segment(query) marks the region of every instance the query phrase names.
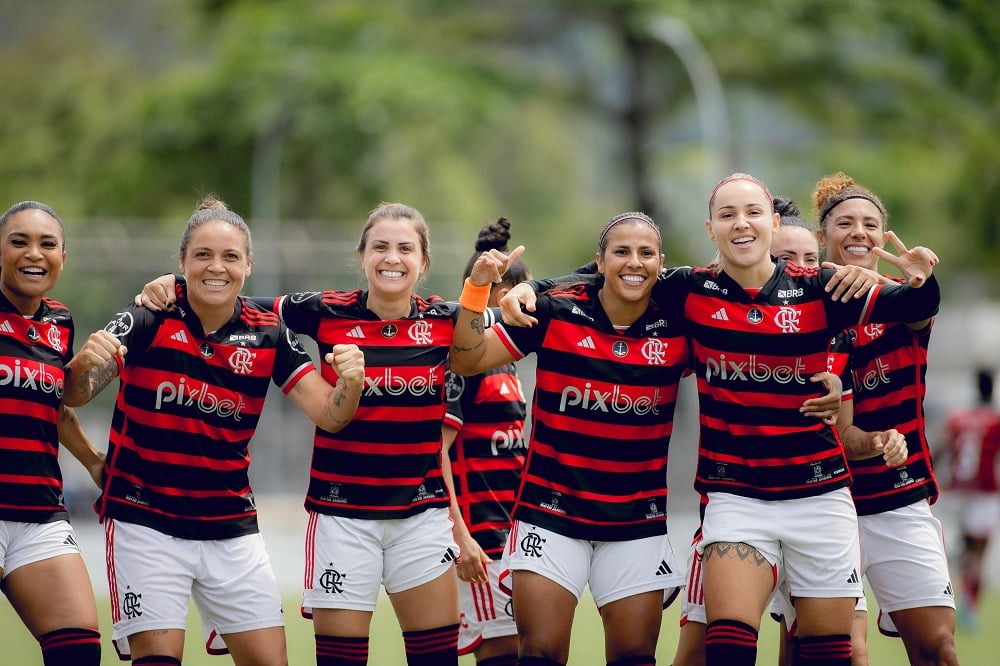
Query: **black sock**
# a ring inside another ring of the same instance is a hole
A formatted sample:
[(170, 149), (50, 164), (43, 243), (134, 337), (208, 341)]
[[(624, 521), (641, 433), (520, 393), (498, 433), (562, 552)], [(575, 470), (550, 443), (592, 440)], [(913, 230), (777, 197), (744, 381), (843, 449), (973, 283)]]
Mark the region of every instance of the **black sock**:
[(99, 666), (101, 659), (100, 633), (94, 629), (80, 628), (64, 628), (42, 635), (38, 640), (42, 653), (44, 666)]
[(758, 632), (751, 626), (735, 620), (716, 620), (708, 624), (706, 629), (705, 646), (706, 664), (712, 665), (741, 666), (753, 666), (756, 661)]
[(367, 664), (369, 653), (369, 637), (349, 637), (320, 635), (315, 635), (317, 666), (355, 666)]
[(459, 630), (459, 624), (455, 624), (422, 631), (403, 632), (404, 644), (408, 666), (440, 666), (457, 665), (458, 661), (457, 647)]

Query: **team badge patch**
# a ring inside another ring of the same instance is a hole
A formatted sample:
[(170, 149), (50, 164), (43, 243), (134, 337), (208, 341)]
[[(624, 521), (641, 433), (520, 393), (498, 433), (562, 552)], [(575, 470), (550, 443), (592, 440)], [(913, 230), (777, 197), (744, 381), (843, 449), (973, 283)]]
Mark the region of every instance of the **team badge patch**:
[(628, 354), (629, 350), (628, 345), (623, 341), (619, 340), (612, 344), (612, 352), (616, 357), (623, 358)]
[(398, 327), (394, 324), (387, 324), (381, 328), (381, 333), (385, 338), (390, 339), (394, 338), (398, 332)]
[(207, 359), (211, 358), (214, 354), (214, 348), (210, 344), (206, 342), (200, 346), (200, 353), (203, 358)]
[(132, 329), (134, 325), (134, 320), (132, 314), (128, 312), (119, 312), (115, 318), (106, 325), (104, 330), (114, 336), (119, 338), (129, 333)]
[(760, 324), (763, 320), (763, 314), (761, 310), (755, 307), (750, 309), (747, 315), (747, 320), (752, 324)]

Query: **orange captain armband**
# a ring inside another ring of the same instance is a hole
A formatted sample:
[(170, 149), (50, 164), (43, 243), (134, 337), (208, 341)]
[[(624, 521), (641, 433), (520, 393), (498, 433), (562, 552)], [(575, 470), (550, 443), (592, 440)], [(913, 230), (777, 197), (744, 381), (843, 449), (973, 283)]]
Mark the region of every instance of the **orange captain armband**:
[(480, 286), (471, 283), (470, 278), (466, 278), (461, 295), (459, 299), (459, 304), (465, 309), (473, 312), (480, 313), (484, 312), (487, 308), (492, 285), (490, 284)]

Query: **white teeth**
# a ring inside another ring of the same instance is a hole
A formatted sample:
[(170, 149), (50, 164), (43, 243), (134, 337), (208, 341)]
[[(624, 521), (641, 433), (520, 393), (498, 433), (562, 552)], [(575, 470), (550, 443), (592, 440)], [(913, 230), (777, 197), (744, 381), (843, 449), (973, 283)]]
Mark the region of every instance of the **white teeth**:
[(747, 236), (743, 237), (739, 237), (732, 240), (733, 244), (743, 244), (753, 242), (754, 238), (752, 237)]
[(640, 284), (645, 281), (646, 277), (635, 275), (621, 275), (620, 278), (624, 281), (633, 284)]
[(220, 280), (204, 280), (204, 285), (212, 287), (223, 287), (227, 284), (226, 281)]
[(33, 275), (38, 275), (40, 276), (45, 274), (47, 272), (43, 269), (39, 268), (24, 268), (19, 270), (21, 273)]
[(866, 254), (871, 250), (867, 247), (863, 246), (859, 246), (853, 245), (845, 248), (846, 252), (854, 254)]
[(384, 277), (391, 278), (401, 278), (403, 275), (403, 273), (399, 271), (381, 271), (381, 273)]

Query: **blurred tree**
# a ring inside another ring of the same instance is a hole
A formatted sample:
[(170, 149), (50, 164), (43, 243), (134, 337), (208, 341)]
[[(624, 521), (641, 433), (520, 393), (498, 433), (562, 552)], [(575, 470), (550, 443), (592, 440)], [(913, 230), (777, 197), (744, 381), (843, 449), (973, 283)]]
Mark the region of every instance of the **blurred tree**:
[[(279, 217), (351, 220), (354, 227), (380, 199), (407, 200), (434, 220), (460, 222), (471, 230), (498, 213), (526, 223), (523, 240), (541, 248), (539, 271), (572, 265), (592, 251), (591, 229), (615, 212), (632, 207), (652, 211), (668, 229), (701, 237), (705, 189), (699, 174), (706, 160), (690, 83), (678, 57), (650, 34), (651, 21), (665, 11), (685, 22), (710, 53), (726, 87), (733, 168), (752, 171), (807, 205), (810, 185), (822, 174), (842, 169), (882, 194), (903, 237), (934, 247), (948, 264), (993, 265), (1000, 241), (995, 218), (1000, 190), (998, 14), (988, 0), (916, 0), (904, 4), (869, 0), (764, 0), (750, 5), (689, 0), (377, 0), (259, 2), (252, 0), (170, 0), (24, 3), (0, 0), (0, 85), (7, 91), (0, 129), (0, 191), (7, 202), (32, 196), (51, 202), (69, 217), (118, 216), (175, 220), (187, 214), (198, 195), (211, 190), (251, 215), (254, 179), (271, 178), (272, 210)], [(703, 260), (678, 234), (666, 234), (673, 262)]]

